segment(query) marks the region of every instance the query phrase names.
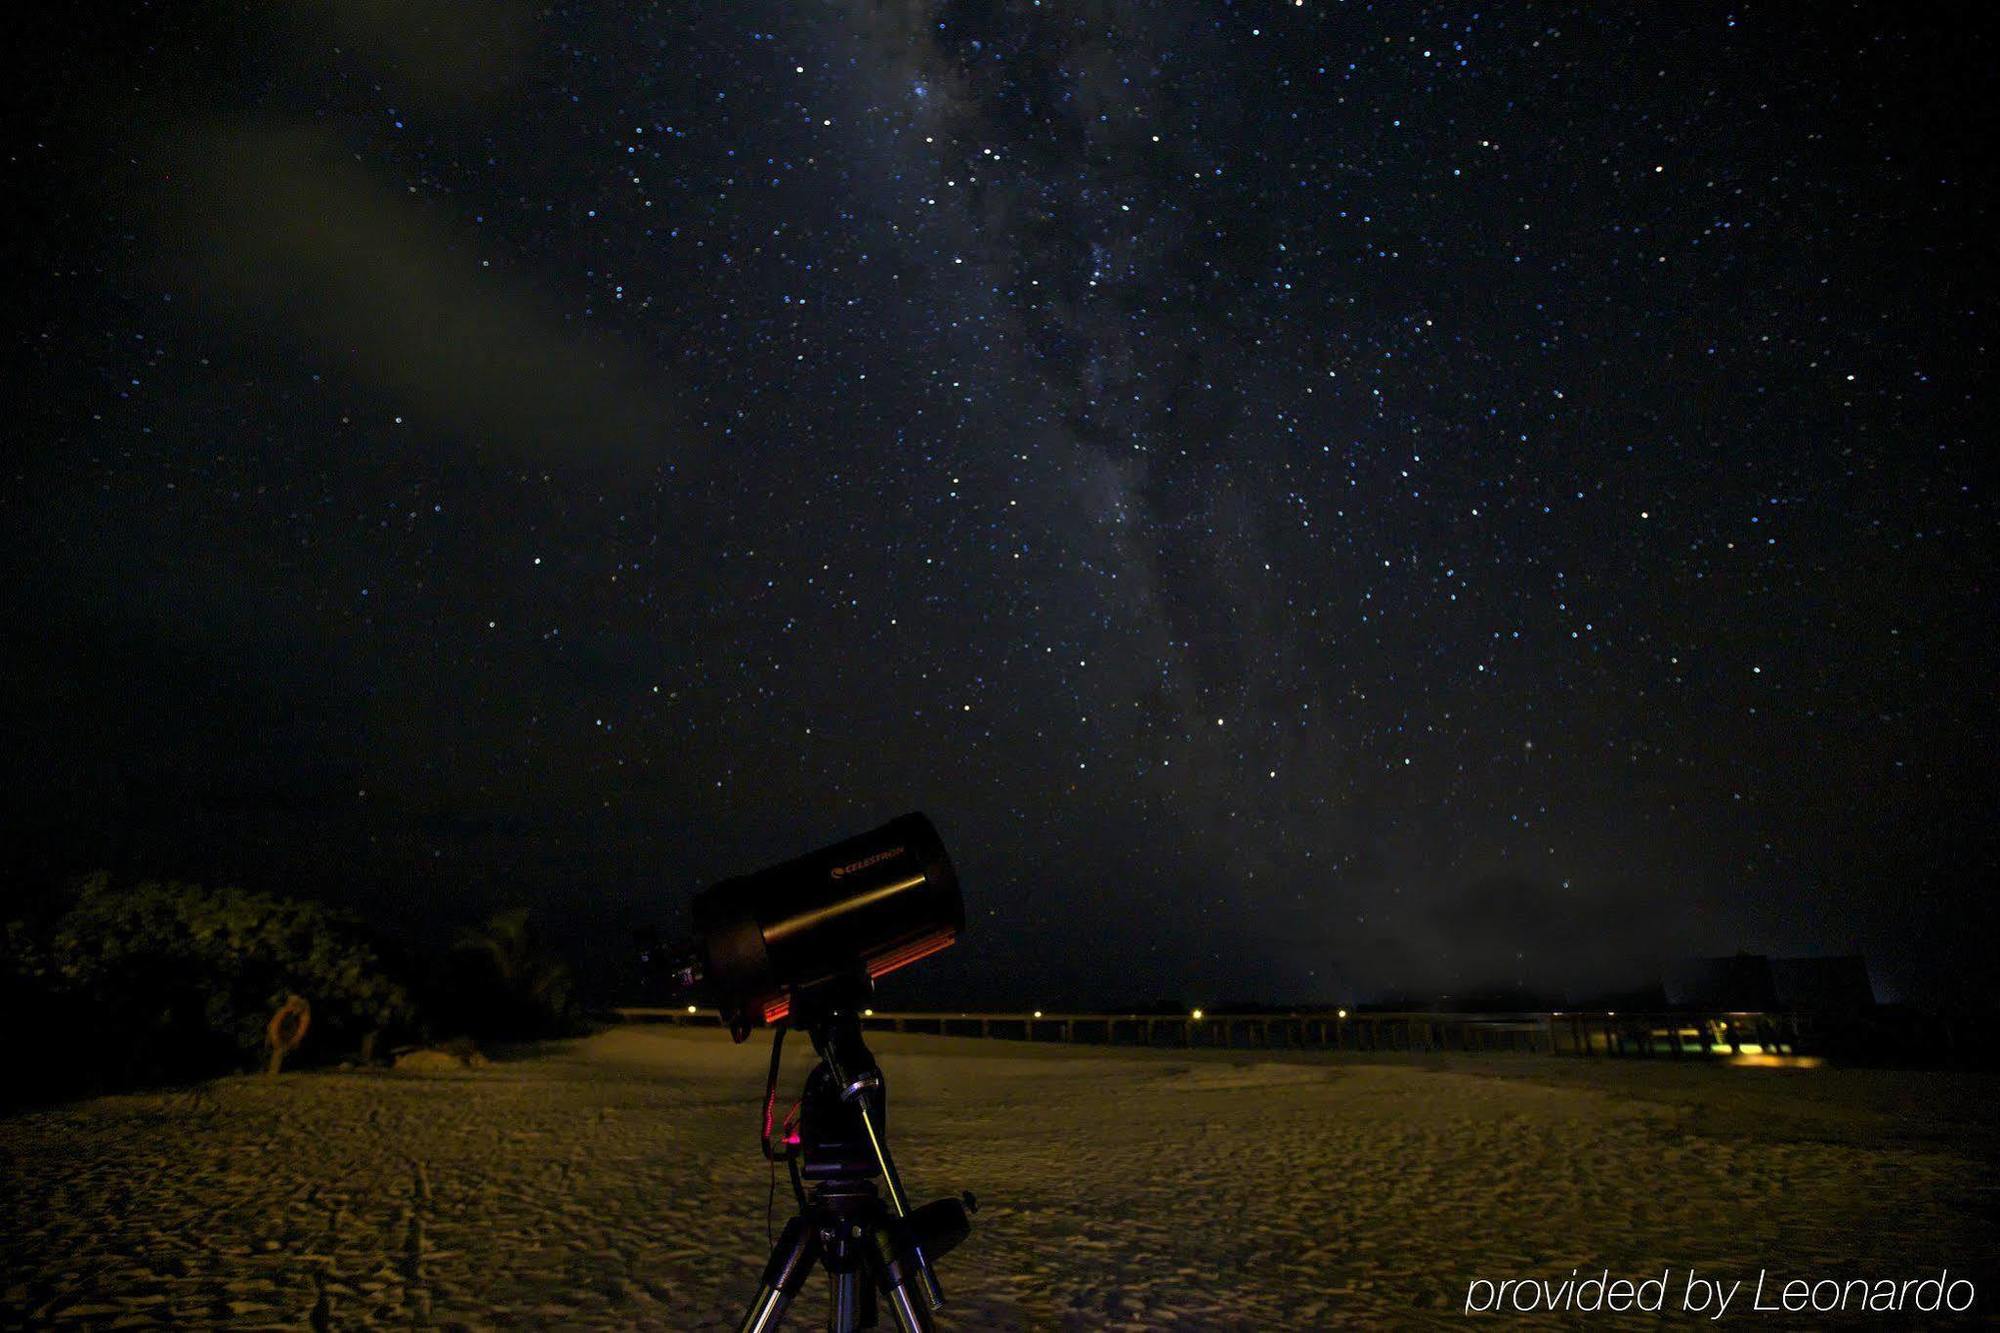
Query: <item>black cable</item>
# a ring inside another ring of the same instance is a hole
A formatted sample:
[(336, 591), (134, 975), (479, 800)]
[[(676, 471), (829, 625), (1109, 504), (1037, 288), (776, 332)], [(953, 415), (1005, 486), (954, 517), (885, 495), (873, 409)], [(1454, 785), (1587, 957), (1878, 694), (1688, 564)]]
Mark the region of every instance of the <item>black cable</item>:
[(788, 1026), (781, 1023), (774, 1027), (771, 1061), (768, 1072), (761, 1135), (761, 1148), (770, 1165), (770, 1181), (767, 1196), (767, 1239), (774, 1237), (774, 1223), (776, 1164), (781, 1158), (785, 1161), (795, 1197), (802, 1213), (806, 1208), (806, 1198), (799, 1163), (799, 1153), (788, 1141), (782, 1153), (773, 1150), (773, 1130), (779, 1128), (775, 1121), (775, 1107), (783, 1041)]
[(777, 1154), (772, 1151), (773, 1120), (784, 1035), (787, 1029), (785, 1024), (781, 1023), (774, 1028), (771, 1058), (767, 1076), (767, 1083), (761, 1131), (761, 1148), (769, 1164), (769, 1187), (767, 1193), (767, 1241), (774, 1245), (774, 1216)]
[(772, 1137), (777, 1089), (783, 1043), (787, 1025), (780, 1023), (774, 1027), (773, 1038), (761, 1129), (761, 1149), (766, 1159), (775, 1162), (778, 1155), (772, 1151)]

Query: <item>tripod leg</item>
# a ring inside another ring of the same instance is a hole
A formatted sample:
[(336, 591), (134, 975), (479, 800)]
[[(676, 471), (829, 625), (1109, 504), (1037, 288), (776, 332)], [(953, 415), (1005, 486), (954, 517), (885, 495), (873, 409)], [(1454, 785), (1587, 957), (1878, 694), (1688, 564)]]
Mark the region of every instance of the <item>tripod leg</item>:
[(767, 1333), (777, 1327), (787, 1307), (796, 1296), (819, 1257), (818, 1232), (802, 1217), (794, 1217), (787, 1224), (769, 1257), (758, 1295), (739, 1326), (739, 1333)]
[(932, 1308), (919, 1285), (919, 1270), (913, 1259), (915, 1248), (906, 1225), (879, 1219), (871, 1228), (862, 1254), (874, 1286), (883, 1293), (901, 1333), (934, 1333)]
[(827, 1323), (828, 1333), (855, 1333), (866, 1326), (872, 1326), (872, 1320), (865, 1326), (863, 1320), (863, 1300), (864, 1292), (859, 1271), (851, 1267), (842, 1272), (829, 1269), (831, 1297)]
[(929, 1309), (923, 1303), (923, 1298), (904, 1283), (887, 1288), (888, 1303), (894, 1314), (901, 1333), (932, 1333), (934, 1326)]

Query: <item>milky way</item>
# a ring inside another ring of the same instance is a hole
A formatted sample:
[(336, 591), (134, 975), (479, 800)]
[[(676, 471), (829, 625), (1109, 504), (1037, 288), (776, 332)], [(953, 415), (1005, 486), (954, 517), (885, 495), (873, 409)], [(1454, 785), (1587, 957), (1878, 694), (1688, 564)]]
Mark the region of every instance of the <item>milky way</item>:
[(1880, 12), (1075, 3), (491, 7), (420, 21), (357, 1), (31, 32), (42, 74), (16, 119), (8, 166), (33, 204), (12, 224), (30, 292), (14, 340), (33, 365), (4, 500), (18, 611), (4, 656), (14, 878), (27, 883), (98, 866), (324, 894), (424, 937), (509, 901), (533, 903), (607, 979), (631, 924), (678, 917), (689, 890), (916, 808), (937, 820), (965, 876), (973, 931), (911, 994), (1056, 1003), (1338, 998), (1620, 985), (1690, 951), (1868, 951), (1885, 995), (1946, 989), (1991, 913), (1993, 503), (1976, 426), (1991, 355), (1989, 214), (1969, 175), (1988, 130), (1989, 36)]

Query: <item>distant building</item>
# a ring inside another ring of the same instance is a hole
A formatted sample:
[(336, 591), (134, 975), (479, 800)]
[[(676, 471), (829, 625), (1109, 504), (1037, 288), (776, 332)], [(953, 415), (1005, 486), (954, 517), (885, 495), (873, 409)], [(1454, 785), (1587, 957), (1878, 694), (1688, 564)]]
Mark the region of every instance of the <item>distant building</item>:
[(1826, 1013), (1857, 1013), (1873, 1008), (1876, 1002), (1864, 957), (1859, 954), (1824, 958), (1773, 959), (1771, 966), (1774, 985), (1780, 1006), (1792, 1011)]
[(1762, 955), (1740, 954), (1730, 957), (1685, 959), (1666, 967), (1662, 980), (1667, 1001), (1672, 1006), (1695, 1009), (1759, 1012), (1777, 1008), (1777, 998), (1769, 958)]
[(1875, 1001), (1864, 957), (1857, 955), (1817, 958), (1775, 959), (1764, 955), (1738, 954), (1733, 957), (1689, 959), (1667, 967), (1663, 981), (1667, 1002), (1680, 1008), (1753, 1012), (1784, 1010), (1815, 1013), (1850, 1013), (1870, 1009)]

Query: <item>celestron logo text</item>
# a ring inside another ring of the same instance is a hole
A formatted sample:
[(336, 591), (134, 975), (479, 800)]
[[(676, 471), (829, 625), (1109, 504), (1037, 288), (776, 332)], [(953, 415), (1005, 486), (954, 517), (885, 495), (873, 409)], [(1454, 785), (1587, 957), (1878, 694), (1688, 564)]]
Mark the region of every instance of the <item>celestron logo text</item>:
[(882, 851), (845, 866), (833, 868), (830, 875), (836, 880), (904, 853), (906, 848), (899, 846), (894, 848)]

